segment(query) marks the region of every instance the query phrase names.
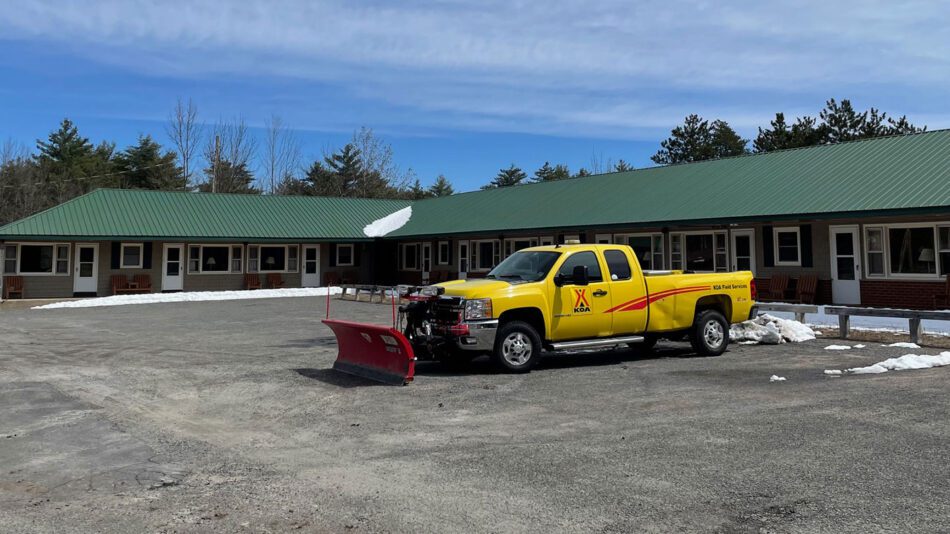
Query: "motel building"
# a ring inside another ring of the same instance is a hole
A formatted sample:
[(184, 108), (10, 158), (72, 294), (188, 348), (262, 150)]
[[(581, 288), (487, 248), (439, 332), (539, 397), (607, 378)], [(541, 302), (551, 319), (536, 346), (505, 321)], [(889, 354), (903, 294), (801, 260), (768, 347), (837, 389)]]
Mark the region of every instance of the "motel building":
[[(481, 277), (508, 255), (527, 247), (576, 240), (588, 243), (619, 243), (632, 245), (644, 269), (707, 272), (753, 270), (760, 292), (775, 278), (786, 281), (783, 299), (795, 300), (800, 281), (817, 279), (815, 292), (806, 299), (815, 303), (927, 309), (949, 308), (950, 236), (950, 129), (602, 175), (466, 193), (421, 201), (241, 195), (131, 190), (98, 190), (0, 228), (0, 262), (3, 272), (3, 298), (38, 299), (110, 295), (116, 292), (239, 290), (257, 287), (304, 287), (345, 284), (416, 284)], [(411, 217), (380, 236), (365, 227), (408, 207)]]

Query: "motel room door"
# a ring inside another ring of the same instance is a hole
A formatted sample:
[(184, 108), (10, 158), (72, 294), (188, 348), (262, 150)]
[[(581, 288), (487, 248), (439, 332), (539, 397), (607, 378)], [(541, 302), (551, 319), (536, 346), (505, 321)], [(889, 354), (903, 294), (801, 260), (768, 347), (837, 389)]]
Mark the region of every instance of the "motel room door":
[(97, 293), (98, 281), (98, 244), (75, 244), (74, 280), (74, 293)]
[(754, 231), (751, 229), (741, 229), (739, 230), (732, 230), (731, 235), (732, 242), (731, 246), (732, 271), (751, 271), (755, 273), (755, 262)]
[(183, 288), (183, 266), (184, 244), (164, 244), (163, 249), (163, 261), (162, 282), (161, 291), (181, 291)]
[(831, 226), (830, 231), (831, 265), (833, 302), (837, 304), (860, 304), (860, 273), (861, 273), (858, 232), (858, 226)]
[(305, 245), (303, 248), (303, 270), (301, 283), (303, 287), (320, 287), (320, 245)]

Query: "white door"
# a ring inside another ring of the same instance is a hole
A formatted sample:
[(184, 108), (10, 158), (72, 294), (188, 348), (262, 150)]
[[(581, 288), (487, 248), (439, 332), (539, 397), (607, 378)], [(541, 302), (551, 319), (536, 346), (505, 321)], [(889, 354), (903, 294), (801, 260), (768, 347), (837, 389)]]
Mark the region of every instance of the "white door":
[(469, 241), (459, 241), (458, 246), (458, 280), (465, 280), (467, 277), (467, 273), (469, 269)]
[(833, 302), (837, 304), (860, 304), (860, 274), (861, 270), (859, 249), (858, 226), (831, 226), (830, 231), (831, 265)]
[(97, 293), (98, 283), (98, 244), (76, 244), (74, 268), (74, 293)]
[(319, 287), (321, 283), (320, 276), (320, 245), (305, 245), (303, 248), (303, 262), (302, 287)]
[(163, 260), (162, 283), (161, 287), (162, 291), (179, 291), (183, 289), (183, 264), (184, 246), (181, 244), (164, 244), (163, 249)]
[(732, 244), (732, 254), (731, 271), (751, 271), (755, 274), (755, 265), (754, 230), (750, 229), (744, 229), (740, 230), (734, 230), (731, 232)]
[(431, 243), (425, 242), (422, 246), (422, 275), (423, 283), (428, 283), (430, 279), (430, 275), (432, 259), (432, 250)]

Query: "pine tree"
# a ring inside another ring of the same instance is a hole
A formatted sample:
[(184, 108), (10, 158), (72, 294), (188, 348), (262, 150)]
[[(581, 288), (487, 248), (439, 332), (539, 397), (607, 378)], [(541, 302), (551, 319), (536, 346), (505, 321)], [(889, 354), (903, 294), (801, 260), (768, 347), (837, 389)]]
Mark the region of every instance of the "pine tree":
[(254, 186), (255, 178), (244, 163), (235, 165), (228, 160), (222, 159), (214, 166), (207, 167), (204, 171), (207, 181), (199, 186), (199, 191), (206, 192), (252, 194), (261, 194), (262, 191)]
[(856, 112), (849, 99), (843, 99), (839, 105), (833, 98), (827, 101), (826, 108), (821, 111), (819, 115), (827, 129), (825, 133), (825, 142), (834, 143), (853, 140), (864, 137), (867, 124), (868, 112), (860, 113)]
[(416, 179), (412, 185), (407, 189), (406, 196), (411, 200), (421, 200), (432, 196), (428, 190), (422, 186), (420, 180)]
[(442, 197), (454, 194), (454, 190), (450, 182), (446, 178), (445, 176), (440, 174), (432, 185), (428, 189), (429, 194), (434, 197)]
[(34, 157), (39, 175), (45, 182), (45, 186), (52, 204), (59, 203), (99, 187), (111, 187), (117, 184), (113, 160), (114, 144), (103, 142), (95, 146), (79, 134), (78, 129), (68, 118), (61, 122), (59, 129), (50, 133), (46, 141), (38, 140), (36, 144), (38, 152)]
[(591, 174), (587, 169), (582, 167), (578, 171), (574, 176), (575, 178), (579, 178), (591, 176)]
[(711, 124), (697, 115), (693, 114), (685, 117), (684, 124), (673, 129), (669, 138), (661, 142), (661, 149), (650, 159), (659, 164), (671, 164), (706, 160), (742, 154), (746, 153), (747, 140), (741, 139), (738, 135), (725, 121), (717, 120)]
[(543, 166), (538, 169), (534, 172), (534, 177), (533, 182), (544, 182), (562, 180), (570, 177), (570, 172), (568, 167), (563, 164), (558, 164), (552, 167), (549, 162), (546, 161)]
[(187, 184), (181, 168), (177, 164), (177, 154), (172, 151), (162, 151), (161, 145), (154, 141), (149, 135), (139, 137), (137, 144), (127, 148), (115, 157), (116, 168), (121, 175), (120, 187), (127, 188), (164, 190), (183, 190)]
[(520, 184), (528, 176), (525, 172), (513, 164), (509, 168), (500, 170), (496, 176), (489, 184), (482, 187), (482, 189), (489, 189), (512, 186)]
[(634, 167), (621, 158), (615, 165), (613, 170), (616, 172), (625, 172), (630, 171), (634, 169)]

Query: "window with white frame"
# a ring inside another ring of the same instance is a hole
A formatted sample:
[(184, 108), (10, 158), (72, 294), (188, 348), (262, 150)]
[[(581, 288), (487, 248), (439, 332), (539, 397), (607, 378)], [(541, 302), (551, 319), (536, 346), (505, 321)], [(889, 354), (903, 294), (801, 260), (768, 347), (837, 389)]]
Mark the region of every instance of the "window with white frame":
[(612, 244), (612, 238), (610, 234), (595, 234), (595, 244)]
[[(248, 266), (249, 272), (272, 273), (285, 273), (298, 271), (298, 254), (299, 250), (297, 245), (261, 245), (248, 245)], [(252, 267), (257, 270), (251, 271)]]
[(228, 245), (188, 245), (188, 274), (219, 274), (242, 273), (243, 245)]
[(520, 237), (516, 238), (511, 238), (505, 239), (505, 255), (506, 257), (520, 250), (531, 247), (538, 246), (538, 239), (531, 237)]
[(120, 251), (120, 268), (127, 269), (141, 269), (143, 266), (143, 243), (122, 243)]
[(661, 270), (665, 269), (665, 264), (664, 241), (662, 233), (641, 233), (637, 234), (618, 234), (613, 237), (614, 243), (621, 244), (626, 244), (632, 247), (642, 269), (645, 270)]
[(671, 268), (702, 272), (723, 272), (728, 270), (728, 259), (727, 236), (725, 231), (712, 231), (710, 232), (690, 232), (671, 234), (670, 239), (670, 248)]
[(501, 248), (499, 240), (477, 240), (472, 242), (471, 251), (473, 258), (471, 263), (474, 272), (485, 272), (489, 271), (500, 262), (500, 250)]
[(872, 277), (881, 276), (885, 276), (885, 246), (884, 229), (881, 227), (865, 227), (865, 246), (866, 256), (865, 263), (867, 276)]
[(773, 229), (774, 255), (774, 264), (777, 266), (801, 266), (800, 241), (800, 231), (798, 227), (777, 227)]
[(935, 228), (931, 226), (888, 226), (887, 239), (889, 246), (889, 261), (890, 273), (894, 275), (928, 275), (937, 273), (935, 246)]
[(450, 261), (449, 259), (450, 253), (450, 244), (447, 240), (438, 242), (437, 259), (437, 265), (448, 265)]
[(354, 244), (338, 244), (336, 248), (336, 266), (353, 266), (355, 261), (355, 257)]
[(61, 243), (25, 243), (21, 244), (5, 244), (3, 270), (5, 274), (42, 275), (69, 275), (70, 245)]
[(938, 259), (940, 267), (940, 275), (945, 276), (950, 276), (950, 226), (937, 226), (938, 240)]
[(553, 245), (555, 239), (551, 236), (543, 236), (539, 238), (539, 244), (542, 246), (546, 246)]
[(400, 245), (401, 270), (408, 271), (415, 271), (420, 269), (420, 257), (421, 243), (404, 243)]

